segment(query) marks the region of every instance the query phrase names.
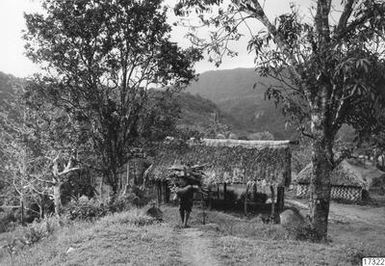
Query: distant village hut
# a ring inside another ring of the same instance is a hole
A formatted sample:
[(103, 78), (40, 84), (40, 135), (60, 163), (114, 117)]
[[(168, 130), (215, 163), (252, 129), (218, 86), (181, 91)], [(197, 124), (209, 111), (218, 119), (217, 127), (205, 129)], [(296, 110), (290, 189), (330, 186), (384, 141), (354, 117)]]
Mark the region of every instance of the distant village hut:
[[(204, 139), (198, 142), (196, 141), (181, 146), (170, 143), (164, 145), (162, 150), (154, 160), (151, 176), (158, 186), (158, 195), (161, 201), (167, 201), (169, 191), (167, 191), (167, 181), (170, 174), (170, 169), (176, 162), (183, 163), (188, 163), (192, 165), (206, 165), (204, 172), (205, 176), (203, 181), (207, 186), (214, 185), (224, 185), (224, 190), (227, 184), (245, 184), (247, 188), (246, 193), (250, 186), (257, 183), (261, 185), (270, 187), (272, 194), (272, 213), (276, 214), (275, 203), (275, 198), (277, 195), (278, 209), (283, 207), (283, 202), (284, 188), (289, 186), (291, 181), (291, 160), (290, 141), (251, 141), (227, 139)], [(245, 212), (247, 212), (247, 197), (245, 197)]]
[[(350, 165), (347, 161), (343, 161), (332, 173), (331, 178), (331, 199), (338, 200), (342, 200), (350, 202), (357, 202), (363, 200), (363, 192), (366, 190), (367, 186), (363, 176)], [(310, 163), (298, 174), (297, 179), (297, 197), (308, 197), (310, 192), (310, 182), (312, 174), (312, 164)]]

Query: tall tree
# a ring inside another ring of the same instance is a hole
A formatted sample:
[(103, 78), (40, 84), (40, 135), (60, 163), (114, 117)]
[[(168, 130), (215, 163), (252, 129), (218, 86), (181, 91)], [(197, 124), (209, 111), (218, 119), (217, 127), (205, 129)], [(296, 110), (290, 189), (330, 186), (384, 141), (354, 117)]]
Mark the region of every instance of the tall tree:
[[(208, 42), (192, 34), (192, 40), (198, 45), (207, 47), (218, 63), (224, 54), (233, 52), (228, 47), (229, 40), (237, 40), (242, 36), (238, 28), (244, 24), (251, 34), (248, 49), (255, 53), (256, 66), (262, 74), (278, 79), (281, 85), (268, 88), (267, 96), (281, 103), (285, 113), (299, 120), (302, 124), (308, 121), (308, 127), (303, 127), (303, 133), (311, 138), (312, 152), (313, 176), (311, 180), (311, 198), (310, 215), (315, 239), (326, 239), (330, 197), (330, 174), (343, 158), (335, 156), (334, 145), (335, 137), (342, 124), (348, 124), (354, 127), (359, 135), (374, 129), (380, 114), (380, 106), (384, 104), (385, 64), (384, 59), (385, 3), (381, 0), (316, 0), (310, 17), (302, 14), (292, 5), (292, 10), (271, 21), (266, 14), (261, 0), (231, 0), (227, 7), (219, 0), (190, 1), (180, 0), (174, 10), (180, 15), (188, 15), (192, 8), (197, 12), (203, 24), (217, 27)], [(260, 22), (265, 29), (257, 32), (248, 23)], [(208, 11), (213, 13), (208, 19), (204, 13)]]
[(88, 132), (99, 160), (100, 169), (115, 195), (118, 189), (118, 180), (117, 171), (131, 156), (131, 151), (141, 134), (141, 118), (145, 108), (149, 88), (170, 87), (177, 89), (186, 84), (194, 77), (192, 67), (195, 60), (199, 59), (199, 53), (193, 49), (183, 50), (169, 40), (171, 28), (166, 22), (166, 8), (162, 7), (162, 0), (91, 0), (43, 0), (44, 14), (26, 14), (27, 30), (25, 35), (27, 55), (35, 62), (40, 64), (46, 72), (41, 77), (36, 79), (37, 89), (42, 90), (47, 98), (70, 114), (71, 118), (79, 122), (87, 124)]

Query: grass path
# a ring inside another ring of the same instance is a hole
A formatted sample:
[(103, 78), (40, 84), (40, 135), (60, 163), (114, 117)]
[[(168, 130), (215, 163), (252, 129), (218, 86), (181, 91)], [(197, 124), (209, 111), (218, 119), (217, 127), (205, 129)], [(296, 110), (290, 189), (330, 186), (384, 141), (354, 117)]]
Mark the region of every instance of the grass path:
[(246, 219), (215, 211), (207, 212), (206, 225), (202, 225), (202, 216), (200, 210), (195, 208), (190, 222), (191, 228), (181, 229), (179, 223), (177, 207), (161, 206), (164, 213), (164, 222), (151, 224), (137, 223), (145, 217), (138, 215), (138, 211), (130, 211), (107, 216), (95, 222), (78, 222), (59, 228), (50, 236), (12, 256), (6, 253), (0, 254), (0, 265), (69, 265), (162, 265), (166, 266), (187, 265), (292, 265), (358, 265), (362, 256), (384, 255), (385, 237), (382, 229), (353, 221), (346, 223), (331, 223), (329, 228), (331, 238), (331, 242), (327, 244), (320, 244), (293, 240), (286, 237), (286, 231), (279, 225), (265, 225), (257, 219)]
[(214, 266), (221, 265), (212, 255), (211, 240), (205, 237), (203, 232), (195, 228), (183, 229), (181, 236), (182, 238), (181, 240), (182, 244), (180, 245), (181, 249), (182, 259), (187, 265), (208, 266)]

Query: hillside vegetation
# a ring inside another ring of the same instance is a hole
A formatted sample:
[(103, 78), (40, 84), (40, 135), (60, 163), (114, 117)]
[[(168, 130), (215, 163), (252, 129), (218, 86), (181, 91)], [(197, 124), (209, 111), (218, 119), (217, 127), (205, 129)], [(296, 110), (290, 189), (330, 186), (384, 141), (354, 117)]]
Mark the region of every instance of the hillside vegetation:
[(239, 68), (237, 69), (204, 72), (199, 76), (199, 80), (192, 83), (186, 90), (192, 94), (197, 94), (214, 102), (222, 112), (229, 114), (238, 121), (238, 129), (246, 133), (244, 134), (255, 132), (270, 131), (276, 139), (286, 139), (292, 137), (295, 132), (293, 129), (285, 129), (285, 119), (273, 102), (265, 100), (265, 92), (268, 86), (276, 82), (270, 78), (262, 77), (253, 69), (247, 69)]
[(234, 117), (228, 114), (223, 112), (219, 107), (210, 100), (204, 98), (198, 95), (193, 95), (189, 93), (182, 93), (176, 98), (181, 107), (181, 116), (177, 124), (182, 127), (186, 127), (197, 130), (201, 132), (207, 132), (210, 128), (214, 126), (215, 120), (223, 124), (227, 125), (229, 129), (237, 132), (242, 126)]
[[(186, 90), (176, 98), (181, 107), (181, 113), (178, 125), (183, 127), (187, 127), (204, 132), (214, 123), (214, 115), (216, 115), (219, 122), (228, 126), (229, 130), (239, 135), (248, 135), (251, 133), (267, 131), (271, 132), (276, 139), (284, 139), (291, 138), (294, 134), (294, 129), (285, 130), (285, 120), (280, 111), (273, 102), (265, 100), (264, 96), (267, 86), (273, 82), (271, 79), (261, 77), (252, 69), (232, 69), (234, 70), (212, 71), (203, 73), (199, 76), (199, 80), (192, 83)], [(12, 96), (14, 88), (17, 84), (21, 84), (22, 80), (12, 76), (0, 72), (0, 105)], [(258, 85), (253, 89), (254, 82)]]

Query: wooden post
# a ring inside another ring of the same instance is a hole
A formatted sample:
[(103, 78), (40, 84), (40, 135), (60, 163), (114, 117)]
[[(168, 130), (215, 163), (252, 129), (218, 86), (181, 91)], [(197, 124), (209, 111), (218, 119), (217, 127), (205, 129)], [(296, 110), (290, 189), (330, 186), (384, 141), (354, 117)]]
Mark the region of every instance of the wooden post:
[(275, 221), (276, 210), (275, 209), (275, 191), (273, 186), (270, 186), (271, 194), (271, 201), (272, 201), (271, 205), (272, 203), (271, 208), (271, 216), (274, 221)]
[(244, 202), (244, 215), (247, 216), (248, 214), (248, 198), (249, 184), (247, 184), (245, 193)]
[(223, 194), (224, 194), (224, 198), (225, 202), (226, 200), (227, 196), (226, 198), (227, 188), (227, 183), (224, 183)]
[(201, 200), (202, 216), (203, 216), (202, 219), (202, 224), (205, 225), (206, 223), (206, 216), (205, 207), (204, 196), (202, 192), (201, 194)]
[(212, 200), (212, 195), (211, 188), (209, 188), (208, 193), (208, 198), (209, 210), (212, 210), (213, 206), (211, 205), (213, 205)]
[(161, 203), (161, 185), (160, 181), (157, 181), (156, 184), (157, 190), (158, 206), (159, 207)]
[(164, 187), (165, 193), (164, 191), (165, 197), (165, 203), (169, 203), (170, 195), (170, 190), (168, 184), (168, 183), (166, 180), (164, 183)]
[(285, 191), (284, 187), (278, 187), (277, 190), (277, 212), (279, 213), (283, 211), (284, 207), (284, 191)]
[(257, 183), (256, 180), (253, 184), (253, 199), (255, 203), (257, 200)]
[(166, 194), (165, 185), (163, 181), (161, 183), (161, 199), (162, 203), (166, 203)]

